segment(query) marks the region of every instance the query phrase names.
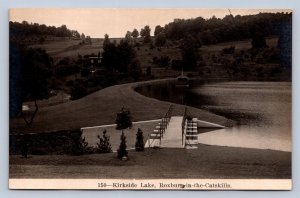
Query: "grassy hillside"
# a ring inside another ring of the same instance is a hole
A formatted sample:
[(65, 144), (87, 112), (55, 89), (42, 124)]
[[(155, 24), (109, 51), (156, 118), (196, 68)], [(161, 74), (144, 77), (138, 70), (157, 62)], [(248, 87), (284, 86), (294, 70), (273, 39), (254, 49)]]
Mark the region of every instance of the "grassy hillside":
[(58, 60), (67, 57), (71, 59), (76, 59), (78, 55), (80, 55), (93, 54), (91, 53), (97, 54), (102, 48), (103, 40), (101, 39), (92, 39), (92, 44), (82, 44), (82, 40), (74, 40), (66, 38), (67, 39), (62, 40), (58, 40), (48, 41), (42, 44), (36, 44), (30, 45), (30, 47), (39, 48), (45, 49), (48, 54), (54, 58), (54, 60)]
[[(10, 119), (10, 132), (36, 132), (53, 131), (67, 129), (77, 129), (83, 127), (109, 124), (113, 124), (116, 118), (116, 114), (123, 106), (129, 109), (132, 113), (133, 121), (139, 121), (156, 119), (160, 119), (167, 111), (171, 103), (157, 100), (152, 98), (148, 98), (139, 94), (133, 90), (133, 87), (151, 83), (159, 83), (173, 80), (171, 79), (167, 79), (165, 80), (157, 80), (145, 82), (134, 83), (112, 86), (96, 92), (85, 97), (77, 100), (64, 103), (53, 106), (45, 106), (40, 108), (35, 118), (32, 126), (26, 126), (23, 119), (21, 118)], [(187, 108), (191, 115), (202, 119), (202, 120), (214, 122), (223, 125), (233, 125), (232, 121), (220, 116), (215, 115), (206, 111), (191, 107)], [(174, 115), (182, 115), (184, 109), (183, 105), (174, 104)]]
[[(241, 80), (290, 80), (290, 71), (281, 68), (279, 64), (279, 52), (277, 47), (278, 37), (268, 37), (266, 41), (268, 48), (257, 51), (251, 50), (251, 39), (232, 42), (220, 43), (212, 45), (205, 45), (199, 48), (199, 58), (198, 65), (194, 71), (188, 72), (194, 75), (203, 77), (224, 78), (229, 78)], [(134, 47), (137, 54), (137, 59), (140, 61), (143, 72), (146, 73), (146, 68), (151, 67), (151, 73), (154, 78), (173, 77), (180, 75), (181, 71), (172, 69), (172, 60), (181, 60), (181, 50), (177, 41), (168, 41), (164, 47), (156, 47), (151, 44), (144, 44), (140, 38), (135, 42), (139, 44)], [(54, 62), (56, 63), (66, 57), (71, 60), (76, 61), (79, 55), (83, 56), (85, 55), (102, 53), (103, 39), (92, 39), (92, 44), (83, 44), (81, 40), (66, 39), (60, 40), (47, 41), (43, 44), (39, 44), (31, 45), (31, 47), (38, 47), (44, 49), (54, 58)], [(163, 65), (159, 65), (152, 60), (161, 58), (162, 57), (169, 57), (169, 62)], [(229, 54), (224, 54), (223, 50), (230, 47), (235, 47), (234, 52)], [(113, 41), (120, 42), (120, 38), (110, 40)], [(69, 78), (73, 78), (71, 75)]]

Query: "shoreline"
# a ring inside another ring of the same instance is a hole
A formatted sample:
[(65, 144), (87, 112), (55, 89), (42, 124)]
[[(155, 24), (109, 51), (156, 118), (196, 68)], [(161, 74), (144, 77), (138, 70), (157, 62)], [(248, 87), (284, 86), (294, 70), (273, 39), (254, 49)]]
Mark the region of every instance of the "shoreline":
[[(133, 90), (137, 87), (152, 84), (167, 82), (171, 82), (175, 80), (175, 78), (169, 78), (167, 79), (162, 79), (117, 85), (105, 88), (89, 95), (83, 98), (54, 106), (41, 107), (37, 113), (32, 126), (26, 126), (22, 118), (18, 118), (10, 119), (10, 133), (20, 133), (21, 131), (26, 133), (47, 132), (61, 130), (67, 130), (100, 125), (106, 125), (114, 123), (116, 114), (123, 106), (130, 110), (134, 121), (160, 119), (165, 113), (171, 104), (174, 106), (173, 114), (181, 115), (185, 106), (144, 96)], [(224, 117), (216, 115), (207, 111), (192, 107), (187, 106), (189, 112), (193, 117), (197, 117), (202, 120), (211, 122), (226, 126), (233, 126), (235, 122)]]

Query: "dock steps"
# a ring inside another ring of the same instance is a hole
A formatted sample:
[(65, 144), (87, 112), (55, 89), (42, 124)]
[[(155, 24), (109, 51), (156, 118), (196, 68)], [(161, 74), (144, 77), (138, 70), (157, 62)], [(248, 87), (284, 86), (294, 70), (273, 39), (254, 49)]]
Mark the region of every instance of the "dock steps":
[(193, 118), (192, 120), (186, 122), (185, 135), (185, 148), (188, 149), (197, 149), (198, 147), (198, 125), (197, 118)]

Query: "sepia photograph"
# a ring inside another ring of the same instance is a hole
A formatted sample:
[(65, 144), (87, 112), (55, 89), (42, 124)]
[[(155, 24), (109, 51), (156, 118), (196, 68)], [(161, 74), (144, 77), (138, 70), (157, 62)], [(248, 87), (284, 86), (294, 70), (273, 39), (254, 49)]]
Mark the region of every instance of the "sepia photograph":
[(199, 9), (175, 8), (169, 9), (121, 8), (13, 8), (9, 10), (9, 189), (31, 189), (166, 190), (292, 190), (292, 9)]

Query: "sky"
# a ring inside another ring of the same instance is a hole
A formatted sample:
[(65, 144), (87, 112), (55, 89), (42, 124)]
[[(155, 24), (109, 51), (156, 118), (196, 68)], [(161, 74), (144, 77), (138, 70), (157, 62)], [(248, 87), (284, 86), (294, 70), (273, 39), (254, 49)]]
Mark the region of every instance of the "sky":
[[(93, 38), (103, 38), (106, 33), (112, 38), (124, 37), (127, 31), (132, 31), (135, 27), (138, 31), (146, 25), (150, 25), (152, 35), (157, 24), (163, 26), (171, 22), (176, 18), (184, 19), (195, 18), (200, 16), (206, 19), (216, 16), (218, 18), (222, 18), (230, 13), (228, 9), (147, 9), (109, 8), (81, 8), (69, 9), (61, 8), (63, 9), (45, 8), (15, 8), (10, 10), (10, 21), (15, 21), (19, 22), (26, 21), (30, 23), (36, 23), (49, 25), (58, 27), (65, 24), (70, 30), (76, 30), (80, 33), (91, 36)], [(256, 14), (262, 12), (291, 12), (291, 10), (283, 9), (230, 9), (233, 15), (247, 15)]]

